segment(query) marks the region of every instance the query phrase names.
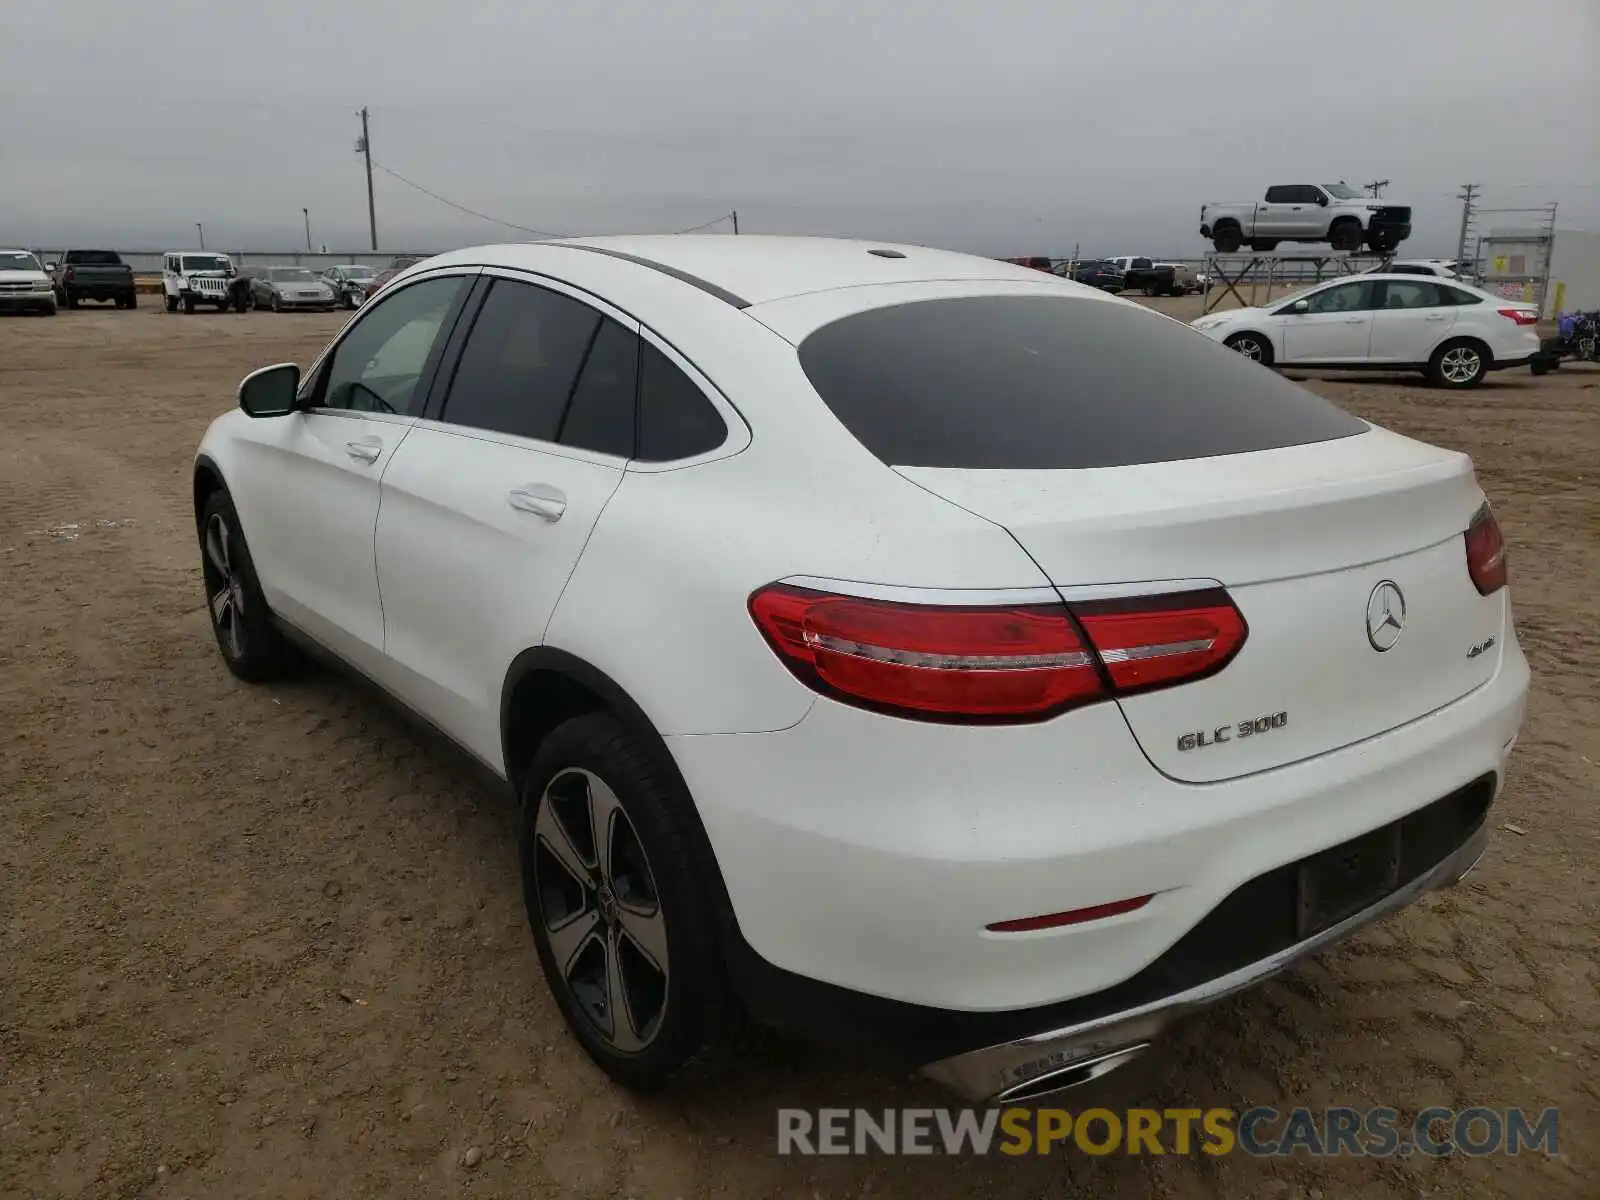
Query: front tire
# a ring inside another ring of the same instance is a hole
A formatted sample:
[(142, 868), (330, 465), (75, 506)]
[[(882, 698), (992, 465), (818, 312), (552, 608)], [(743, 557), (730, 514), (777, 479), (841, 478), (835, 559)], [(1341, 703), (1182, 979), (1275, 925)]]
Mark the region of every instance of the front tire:
[(1233, 225), (1226, 225), (1215, 229), (1213, 236), (1213, 246), (1218, 253), (1235, 253), (1240, 249), (1243, 243), (1240, 229)]
[(1274, 360), (1273, 350), (1270, 341), (1264, 336), (1252, 331), (1243, 331), (1230, 336), (1224, 341), (1224, 345), (1247, 358), (1267, 366), (1271, 365)]
[(169, 294), (164, 296), (164, 304), (166, 313), (176, 313), (178, 310), (178, 299)]
[(697, 863), (693, 805), (665, 752), (634, 735), (609, 713), (572, 718), (553, 731), (539, 747), (522, 786), (519, 835), (524, 901), (543, 972), (566, 1021), (587, 1054), (612, 1079), (635, 1090), (652, 1091), (668, 1085), (722, 1041), (730, 1007), (716, 935), (715, 903)]
[(1427, 376), (1434, 386), (1452, 389), (1464, 389), (1480, 384), (1489, 367), (1489, 356), (1481, 343), (1468, 339), (1458, 339), (1444, 343), (1436, 350), (1429, 362)]
[(196, 298), (191, 294), (187, 294), (182, 297), (182, 304), (183, 312), (187, 315), (193, 315), (196, 310)]
[(237, 677), (248, 682), (258, 682), (280, 675), (295, 663), (295, 654), (273, 623), (235, 510), (226, 491), (218, 490), (207, 500), (200, 519), (200, 545), (207, 609), (217, 644), (226, 666)]

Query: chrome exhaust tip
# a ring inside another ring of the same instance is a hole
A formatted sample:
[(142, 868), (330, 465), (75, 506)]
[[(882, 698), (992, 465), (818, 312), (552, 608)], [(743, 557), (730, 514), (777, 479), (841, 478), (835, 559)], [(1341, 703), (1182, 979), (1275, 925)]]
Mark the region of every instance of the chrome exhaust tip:
[(1094, 1057), (1060, 1067), (1006, 1089), (995, 1095), (991, 1102), (997, 1104), (1009, 1104), (1033, 1102), (1084, 1085), (1107, 1075), (1137, 1058), (1150, 1048), (1151, 1042), (1140, 1042)]

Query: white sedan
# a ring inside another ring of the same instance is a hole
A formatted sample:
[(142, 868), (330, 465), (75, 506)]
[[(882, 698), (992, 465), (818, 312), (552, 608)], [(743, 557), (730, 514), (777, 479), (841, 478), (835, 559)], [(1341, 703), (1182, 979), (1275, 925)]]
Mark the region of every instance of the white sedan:
[(1461, 281), (1405, 273), (1367, 274), (1324, 283), (1267, 305), (1210, 314), (1193, 321), (1192, 327), (1246, 356), (1268, 365), (1347, 370), (1422, 371), (1436, 385), (1454, 388), (1475, 386), (1490, 371), (1533, 364), (1540, 355), (1537, 306), (1505, 299)]
[(1173, 1018), (1265, 977), (1466, 872), (1481, 854), (1530, 683), (1508, 602), (1505, 545), (1468, 458), (1377, 428), (1148, 309), (1032, 269), (915, 247), (799, 238), (683, 236), (598, 239), (456, 250), (410, 268), (362, 308), (315, 363), (258, 369), (204, 436), (193, 469), (195, 512), (207, 603), (223, 662), (242, 680), (273, 678), (311, 647), (345, 663), (465, 748), (519, 797), (522, 889), (540, 965), (573, 1035), (605, 1072), (633, 1087), (658, 1087), (725, 1037), (735, 1012), (895, 1055), (977, 1100), (1028, 1100), (1098, 1076), (1139, 1054)]

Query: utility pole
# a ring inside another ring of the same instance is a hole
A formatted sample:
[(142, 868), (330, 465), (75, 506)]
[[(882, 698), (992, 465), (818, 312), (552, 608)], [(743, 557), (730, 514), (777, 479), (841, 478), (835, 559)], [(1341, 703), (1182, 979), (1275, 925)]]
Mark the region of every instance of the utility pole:
[(203, 230), (203, 224), (196, 221), (196, 225), (199, 249), (203, 251), (205, 248)]
[(735, 236), (739, 234), (739, 228), (738, 215), (736, 210), (733, 210), (731, 214), (733, 232)]
[(1391, 182), (1387, 179), (1370, 181), (1364, 185), (1374, 199), (1381, 197), (1381, 190)]
[(1463, 203), (1456, 259), (1458, 263), (1465, 261), (1468, 241), (1479, 185), (1468, 182), (1457, 196)]
[(312, 245), (311, 230), (309, 222), (309, 209), (303, 206), (302, 211), (305, 223), (305, 230), (306, 248), (308, 253), (312, 251)]
[(378, 246), (376, 230), (375, 205), (372, 159), (370, 148), (369, 113), (367, 108), (363, 107), (359, 113), (362, 125), (362, 134), (356, 146), (357, 152), (363, 154), (365, 161), (371, 249), (377, 252)]

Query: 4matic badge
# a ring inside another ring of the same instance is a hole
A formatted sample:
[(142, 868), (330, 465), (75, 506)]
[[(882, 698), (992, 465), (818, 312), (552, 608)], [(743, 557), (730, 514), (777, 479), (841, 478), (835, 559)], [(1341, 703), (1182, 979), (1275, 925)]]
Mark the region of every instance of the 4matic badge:
[(1208, 731), (1204, 730), (1185, 733), (1177, 739), (1177, 748), (1181, 753), (1267, 733), (1284, 728), (1287, 723), (1288, 715), (1285, 710), (1249, 719), (1219, 726)]

